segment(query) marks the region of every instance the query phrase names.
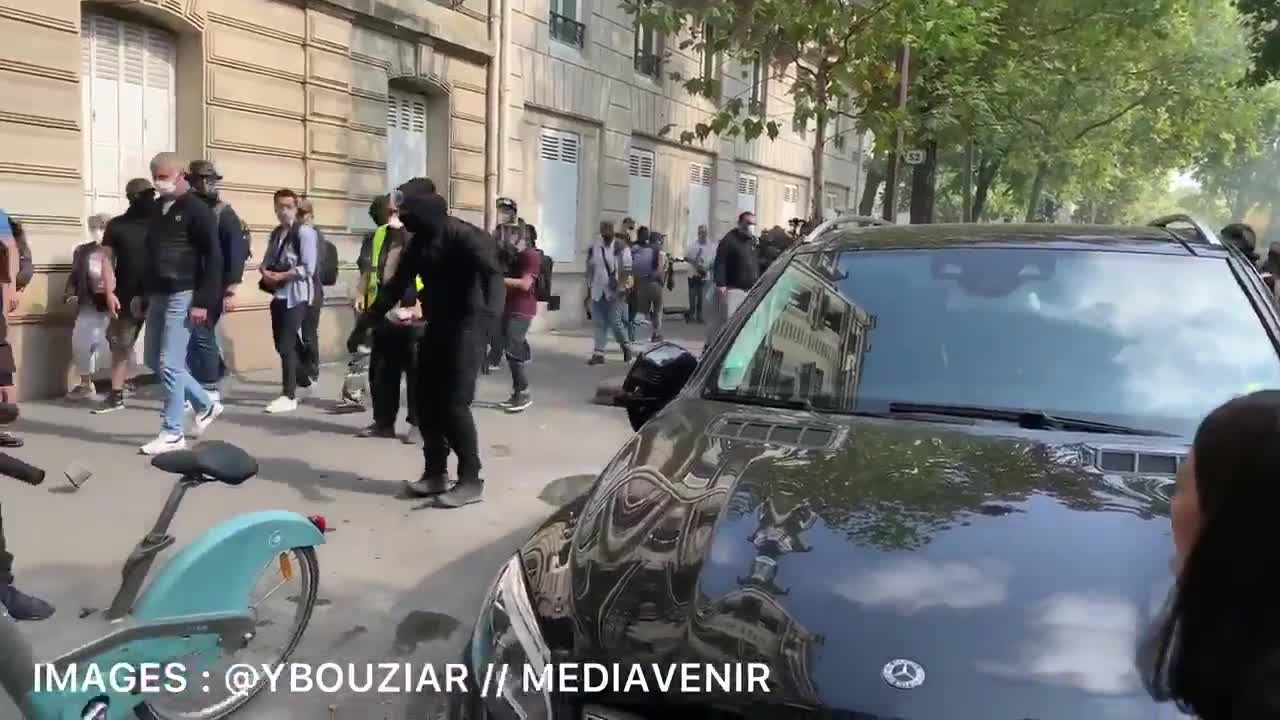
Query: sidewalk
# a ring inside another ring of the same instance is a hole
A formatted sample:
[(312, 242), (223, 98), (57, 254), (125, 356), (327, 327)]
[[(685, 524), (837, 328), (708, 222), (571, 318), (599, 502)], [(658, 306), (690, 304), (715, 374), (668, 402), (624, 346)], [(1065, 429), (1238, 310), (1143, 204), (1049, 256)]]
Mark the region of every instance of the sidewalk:
[[(430, 509), (402, 494), (402, 481), (416, 478), (422, 467), (421, 449), (393, 440), (355, 439), (354, 432), (369, 421), (368, 415), (331, 415), (324, 412), (338, 392), (344, 366), (326, 367), (316, 393), (294, 414), (268, 417), (261, 408), (279, 392), (276, 372), (251, 373), (228, 384), (226, 412), (207, 437), (239, 444), (259, 460), (260, 474), (239, 487), (208, 485), (188, 494), (172, 530), (179, 547), (218, 522), (244, 511), (278, 508), (325, 516), (334, 531), (320, 550), (321, 601), (295, 658), (298, 662), (450, 662), (459, 657), (478, 606), (497, 569), (554, 509), (584, 491), (631, 433), (624, 413), (589, 403), (599, 382), (625, 369), (615, 350), (606, 366), (586, 366), (591, 347), (589, 331), (532, 335), (534, 361), (529, 369), (535, 405), (523, 414), (509, 415), (495, 408), (511, 391), (505, 368), (480, 379), (475, 407), (486, 486), (486, 502), (455, 511)], [(28, 442), (16, 455), (49, 471), (45, 486), (34, 488), (9, 480), (2, 491), (5, 529), (21, 588), (47, 596), (59, 609), (53, 621), (23, 627), (32, 635), (56, 631), (57, 624), (75, 622), (82, 608), (103, 608), (119, 583), (119, 570), (127, 554), (158, 511), (174, 479), (153, 468), (136, 450), (159, 430), (154, 388), (146, 388), (131, 408), (101, 417), (60, 401), (27, 403), (13, 430)], [(424, 696), (263, 695), (236, 716), (251, 720), (306, 720), (328, 717), (331, 704), (341, 719), (423, 718)], [(79, 463), (96, 473), (81, 490), (73, 491), (60, 472)], [(177, 548), (160, 557), (159, 568)]]

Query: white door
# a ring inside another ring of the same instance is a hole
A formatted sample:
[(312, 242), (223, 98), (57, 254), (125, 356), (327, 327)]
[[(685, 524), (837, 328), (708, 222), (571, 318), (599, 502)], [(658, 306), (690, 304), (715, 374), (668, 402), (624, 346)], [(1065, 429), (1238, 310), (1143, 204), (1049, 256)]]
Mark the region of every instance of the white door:
[(387, 179), (389, 191), (414, 178), (426, 176), (427, 158), (426, 125), (426, 99), (421, 95), (390, 90), (387, 101), (387, 133), (386, 156)]
[(838, 192), (828, 190), (825, 195), (824, 219), (834, 219), (845, 209), (839, 206), (839, 196)]
[(799, 216), (799, 186), (792, 184), (784, 185), (783, 200), (783, 215), (781, 227), (789, 227), (791, 220)]
[(540, 135), (539, 158), (539, 173), (541, 192), (539, 248), (557, 261), (573, 261), (576, 245), (579, 188), (578, 177), (580, 149), (580, 136), (572, 132), (543, 128)]
[(739, 174), (737, 195), (738, 193), (738, 204), (737, 202), (738, 213), (749, 212), (753, 214), (757, 213), (757, 206), (756, 202), (758, 187), (758, 177), (750, 174)]
[(697, 240), (697, 227), (706, 226), (710, 232), (710, 218), (712, 175), (712, 169), (710, 165), (695, 163), (690, 163), (690, 170), (688, 192), (688, 201), (689, 215), (685, 248), (687, 252)]
[(653, 152), (634, 148), (630, 150), (628, 170), (629, 178), (629, 200), (628, 213), (638, 226), (650, 226), (652, 218), (653, 192), (655, 157)]
[(86, 13), (81, 20), (81, 82), (84, 137), (84, 183), (86, 214), (100, 212), (118, 213), (125, 209), (124, 187), (131, 178), (149, 176), (149, 161), (156, 154), (176, 148), (175, 105), (176, 44), (172, 34), (149, 26)]

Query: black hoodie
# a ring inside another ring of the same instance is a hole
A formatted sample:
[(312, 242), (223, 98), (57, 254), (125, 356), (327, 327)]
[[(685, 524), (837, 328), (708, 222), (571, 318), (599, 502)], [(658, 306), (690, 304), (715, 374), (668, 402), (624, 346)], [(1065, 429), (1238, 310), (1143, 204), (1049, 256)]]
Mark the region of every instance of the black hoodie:
[(126, 212), (110, 220), (105, 229), (103, 244), (113, 252), (116, 283), (116, 296), (126, 308), (132, 299), (143, 294), (143, 285), (147, 264), (147, 232), (149, 221), (157, 209), (153, 200), (142, 199), (130, 205)]

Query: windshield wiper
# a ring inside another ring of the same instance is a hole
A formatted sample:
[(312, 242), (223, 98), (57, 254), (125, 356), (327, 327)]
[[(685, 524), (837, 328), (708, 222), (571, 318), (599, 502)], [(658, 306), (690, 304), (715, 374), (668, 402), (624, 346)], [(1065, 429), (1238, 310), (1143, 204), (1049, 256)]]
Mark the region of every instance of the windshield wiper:
[(944, 404), (914, 403), (890, 403), (889, 410), (891, 414), (927, 414), (954, 417), (980, 419), (1016, 423), (1025, 429), (1072, 431), (1093, 433), (1144, 436), (1175, 437), (1175, 434), (1099, 422), (1086, 419), (1051, 415), (1039, 410), (1027, 410)]

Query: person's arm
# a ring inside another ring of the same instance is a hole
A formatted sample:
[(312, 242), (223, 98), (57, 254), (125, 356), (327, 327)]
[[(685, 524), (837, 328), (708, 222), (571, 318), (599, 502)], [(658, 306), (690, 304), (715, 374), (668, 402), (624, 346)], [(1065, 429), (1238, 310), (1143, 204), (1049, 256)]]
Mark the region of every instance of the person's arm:
[(297, 229), (299, 261), (288, 274), (286, 282), (306, 280), (315, 276), (318, 260), (318, 248), (319, 244), (318, 233), (311, 224), (302, 224)]
[(243, 280), (244, 268), (249, 249), (241, 228), (241, 221), (233, 208), (227, 205), (219, 217), (220, 246), (224, 255), (223, 259), (225, 270), (223, 281), (226, 295), (232, 295), (237, 287)]
[(727, 276), (725, 269), (728, 243), (721, 241), (717, 247), (715, 256), (712, 265), (713, 277), (716, 288), (726, 288)]
[(195, 200), (188, 203), (187, 213), (188, 219), (188, 236), (200, 259), (192, 304), (193, 308), (205, 310), (220, 306), (223, 298), (222, 285), (224, 270), (221, 248), (215, 217), (211, 209), (201, 201)]
[(81, 247), (77, 247), (73, 252), (71, 267), (66, 280), (63, 297), (64, 302), (69, 302), (74, 297), (78, 297), (79, 293), (79, 279), (82, 273), (82, 261), (83, 255)]
[(503, 282), (506, 287), (524, 292), (528, 292), (533, 286), (540, 271), (540, 263), (536, 254), (527, 250), (522, 253), (522, 261), (521, 276), (517, 278), (504, 278)]
[(505, 305), (505, 286), (502, 281), (504, 273), (497, 257), (497, 246), (492, 236), (484, 232), (468, 232), (457, 233), (462, 244), (463, 256), (469, 260), (479, 275), (486, 303), (486, 311), (493, 316), (494, 323), (499, 322)]
[[(383, 317), (405, 297), (406, 293), (416, 288), (415, 280), (423, 262), (421, 255), (427, 243), (415, 235), (409, 241), (402, 251), (393, 274), (380, 285), (376, 298), (364, 311), (357, 323), (356, 331), (361, 333), (379, 318)], [(357, 336), (354, 331), (352, 337)]]

